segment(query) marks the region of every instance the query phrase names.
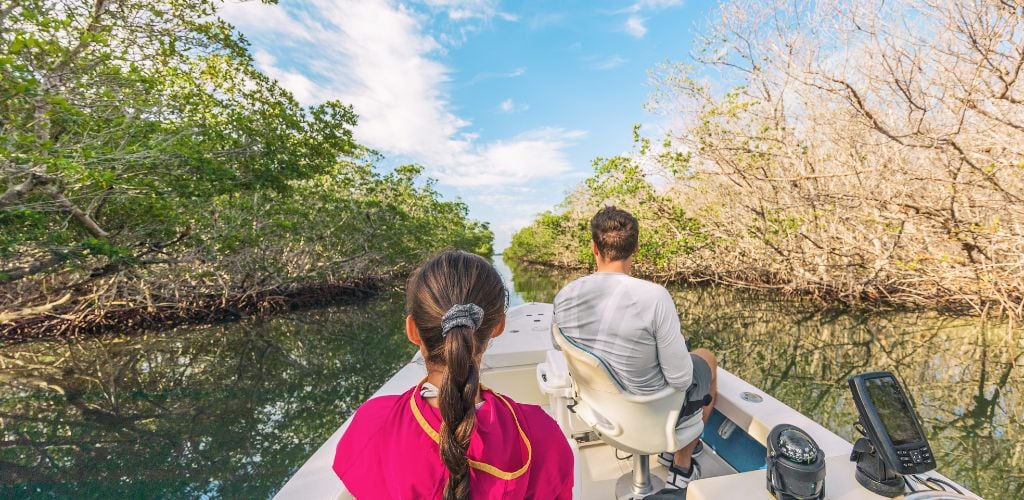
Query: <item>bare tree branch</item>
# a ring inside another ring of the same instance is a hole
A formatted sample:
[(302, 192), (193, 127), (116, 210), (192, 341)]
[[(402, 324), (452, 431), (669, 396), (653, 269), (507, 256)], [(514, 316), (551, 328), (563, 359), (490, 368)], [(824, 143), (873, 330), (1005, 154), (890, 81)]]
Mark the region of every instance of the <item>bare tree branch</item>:
[(38, 185), (39, 186), (47, 185), (57, 180), (53, 177), (48, 175), (33, 172), (21, 183), (8, 188), (0, 197), (0, 210), (12, 205)]
[(98, 238), (107, 238), (109, 235), (88, 215), (82, 211), (69, 200), (57, 186), (50, 186), (47, 190), (48, 196), (76, 219), (94, 236)]

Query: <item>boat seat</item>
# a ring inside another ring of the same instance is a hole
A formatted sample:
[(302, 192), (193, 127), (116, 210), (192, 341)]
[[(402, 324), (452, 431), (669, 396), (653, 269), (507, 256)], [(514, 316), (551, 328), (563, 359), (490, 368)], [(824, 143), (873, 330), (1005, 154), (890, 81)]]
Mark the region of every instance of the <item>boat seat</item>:
[(590, 432), (591, 428), (569, 410), (575, 403), (575, 394), (572, 384), (572, 380), (565, 357), (560, 350), (547, 350), (545, 361), (537, 364), (536, 371), (537, 383), (541, 392), (548, 397), (548, 404), (549, 412), (558, 424), (564, 435), (568, 438), (573, 439), (584, 436)]
[(617, 449), (633, 454), (633, 472), (620, 478), (617, 493), (618, 498), (640, 498), (656, 490), (654, 483), (662, 481), (650, 478), (649, 456), (667, 451), (674, 452), (697, 439), (704, 429), (700, 411), (680, 423), (679, 414), (686, 397), (685, 393), (669, 387), (650, 395), (637, 395), (627, 392), (604, 361), (583, 346), (568, 337), (553, 322), (552, 335), (565, 357), (572, 382), (575, 404), (571, 409), (584, 422), (589, 425), (602, 441)]

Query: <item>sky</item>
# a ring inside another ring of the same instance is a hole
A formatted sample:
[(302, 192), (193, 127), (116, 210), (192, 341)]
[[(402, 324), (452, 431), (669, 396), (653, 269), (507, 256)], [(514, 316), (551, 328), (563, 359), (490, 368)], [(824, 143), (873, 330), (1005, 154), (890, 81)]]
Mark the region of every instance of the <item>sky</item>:
[(281, 0), (276, 4), (228, 1), (220, 13), (249, 40), (256, 65), (292, 92), (301, 104), (310, 105), (334, 98), (353, 106), (360, 119), (355, 132), (358, 141), (384, 154), (383, 169), (410, 163), (421, 164), (445, 196), (460, 198), (469, 205), (471, 217), (489, 222), (495, 234), (495, 250), (505, 249), (513, 232), (529, 223), (541, 211), (554, 209), (564, 196), (592, 172), (592, 159), (631, 152), (633, 126), (640, 123), (644, 134), (656, 138), (663, 131), (659, 119), (642, 108), (652, 90), (648, 72), (667, 61), (683, 61), (690, 52), (694, 29), (707, 18), (711, 6), (704, 0), (563, 1), (435, 0)]

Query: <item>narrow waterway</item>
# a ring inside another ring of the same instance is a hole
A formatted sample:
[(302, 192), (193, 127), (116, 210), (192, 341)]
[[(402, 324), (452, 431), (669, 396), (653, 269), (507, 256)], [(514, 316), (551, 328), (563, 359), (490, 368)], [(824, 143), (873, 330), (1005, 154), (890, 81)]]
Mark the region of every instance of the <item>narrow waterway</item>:
[[(189, 498), (194, 497), (261, 498), (271, 496), (339, 424), (414, 352), (402, 333), (402, 296), (389, 293), (367, 304), (299, 312), (269, 319), (143, 335), (29, 342), (0, 345), (0, 498), (67, 497)], [(855, 313), (774, 296), (713, 288), (673, 288), (685, 335), (692, 344), (718, 352), (723, 366), (850, 439), (856, 412), (848, 396), (846, 376), (879, 368), (896, 372), (907, 385), (921, 414), (942, 471), (988, 498), (1024, 498), (1024, 346), (1019, 335), (1010, 335), (1002, 325), (925, 313)], [(513, 289), (510, 302), (551, 301), (561, 286), (574, 277), (544, 269), (506, 265), (499, 256), (494, 261)]]

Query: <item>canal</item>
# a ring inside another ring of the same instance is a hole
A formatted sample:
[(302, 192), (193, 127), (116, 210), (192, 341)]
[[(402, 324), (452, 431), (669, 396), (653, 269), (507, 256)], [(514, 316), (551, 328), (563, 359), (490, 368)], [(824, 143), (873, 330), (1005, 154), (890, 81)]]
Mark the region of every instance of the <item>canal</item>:
[[(58, 497), (97, 498), (265, 498), (271, 496), (326, 438), (414, 352), (403, 334), (403, 296), (388, 292), (369, 303), (303, 311), (271, 318), (141, 335), (64, 339), (0, 344), (0, 498)], [(921, 414), (941, 470), (987, 498), (1024, 498), (1024, 342), (1003, 324), (919, 312), (857, 312), (774, 295), (709, 287), (672, 288), (685, 335), (692, 344), (718, 353), (722, 366), (849, 439), (856, 413), (848, 394), (846, 377), (864, 371), (891, 370), (904, 380)], [(504, 263), (499, 256), (494, 261), (512, 288), (511, 302), (549, 301), (573, 275)]]

